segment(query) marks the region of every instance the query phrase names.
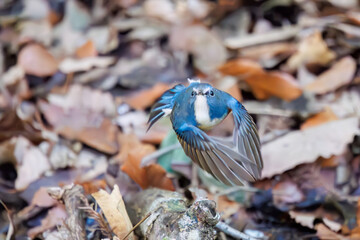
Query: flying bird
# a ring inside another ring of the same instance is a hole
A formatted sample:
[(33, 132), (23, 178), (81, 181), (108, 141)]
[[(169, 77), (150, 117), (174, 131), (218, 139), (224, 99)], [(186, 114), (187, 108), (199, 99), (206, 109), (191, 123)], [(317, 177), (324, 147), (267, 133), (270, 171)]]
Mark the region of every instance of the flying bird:
[[(214, 176), (215, 178), (228, 185), (244, 185), (245, 182), (249, 182), (255, 181), (260, 178), (263, 164), (260, 148), (260, 143), (255, 123), (242, 104), (229, 94), (213, 87), (207, 83), (202, 83), (199, 81), (189, 80), (190, 84), (186, 86), (179, 84), (166, 91), (153, 106), (150, 113), (149, 122), (149, 130), (160, 118), (170, 115), (173, 128), (184, 151), (189, 158), (203, 169)], [(234, 117), (233, 140), (227, 140), (220, 138), (207, 135), (205, 131), (209, 130), (222, 121), (231, 111)]]

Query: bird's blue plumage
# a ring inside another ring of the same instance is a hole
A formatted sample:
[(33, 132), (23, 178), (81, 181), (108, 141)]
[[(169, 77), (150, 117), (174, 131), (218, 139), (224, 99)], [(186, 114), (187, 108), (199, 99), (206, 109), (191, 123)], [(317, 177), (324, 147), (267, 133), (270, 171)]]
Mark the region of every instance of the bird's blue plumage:
[[(159, 100), (154, 105), (151, 111), (149, 121), (150, 125), (149, 128), (158, 120), (167, 114), (170, 114), (170, 118), (174, 129), (185, 152), (190, 158), (202, 168), (224, 183), (231, 185), (242, 185), (244, 181), (253, 181), (260, 178), (260, 173), (263, 165), (260, 150), (260, 143), (255, 124), (243, 105), (230, 95), (211, 86), (210, 84), (197, 82), (191, 82), (190, 86), (177, 85), (173, 88), (165, 92)], [(228, 141), (208, 136), (204, 131), (211, 128), (219, 123), (227, 116), (229, 112), (233, 112), (235, 124), (233, 136), (233, 141)]]

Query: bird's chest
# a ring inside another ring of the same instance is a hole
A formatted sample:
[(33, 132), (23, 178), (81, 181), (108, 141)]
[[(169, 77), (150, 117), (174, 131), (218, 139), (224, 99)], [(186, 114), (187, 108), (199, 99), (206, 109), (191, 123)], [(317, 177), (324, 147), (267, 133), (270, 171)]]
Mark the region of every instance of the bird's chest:
[(201, 95), (197, 95), (194, 104), (194, 111), (195, 119), (197, 123), (199, 128), (206, 130), (211, 128), (219, 123), (225, 118), (226, 114), (221, 115), (223, 116), (215, 117), (211, 118), (211, 110), (209, 107), (206, 97)]

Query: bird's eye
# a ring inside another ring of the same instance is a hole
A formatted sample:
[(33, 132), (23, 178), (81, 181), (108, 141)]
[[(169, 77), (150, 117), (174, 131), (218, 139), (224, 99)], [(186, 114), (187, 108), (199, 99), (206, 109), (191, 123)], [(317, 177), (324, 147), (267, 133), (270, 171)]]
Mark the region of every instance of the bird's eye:
[(211, 95), (209, 96), (214, 96), (214, 92), (212, 91), (211, 90), (209, 94)]
[(191, 96), (195, 96), (195, 91), (192, 91)]

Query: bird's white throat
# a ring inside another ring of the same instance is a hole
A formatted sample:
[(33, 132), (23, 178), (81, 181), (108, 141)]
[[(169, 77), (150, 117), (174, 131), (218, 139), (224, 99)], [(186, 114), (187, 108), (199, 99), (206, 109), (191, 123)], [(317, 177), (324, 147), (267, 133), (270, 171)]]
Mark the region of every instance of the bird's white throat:
[(198, 124), (200, 124), (200, 128), (205, 129), (209, 129), (219, 123), (223, 119), (216, 118), (212, 120), (211, 120), (209, 112), (209, 105), (208, 105), (206, 96), (201, 95), (197, 95), (195, 101), (194, 106), (194, 110), (195, 118)]

